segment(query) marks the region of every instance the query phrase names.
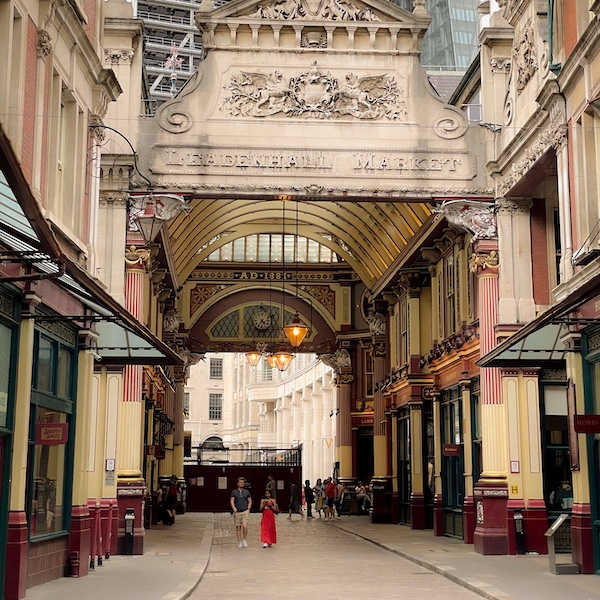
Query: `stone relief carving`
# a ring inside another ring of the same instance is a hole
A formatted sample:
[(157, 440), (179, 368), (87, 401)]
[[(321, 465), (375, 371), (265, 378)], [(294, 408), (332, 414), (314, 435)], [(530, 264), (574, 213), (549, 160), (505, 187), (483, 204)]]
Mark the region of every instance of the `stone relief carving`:
[(492, 73), (507, 73), (510, 71), (511, 63), (511, 58), (506, 58), (495, 57), (489, 60)]
[(373, 312), (366, 315), (366, 320), (369, 325), (371, 335), (384, 335), (386, 327), (385, 326), (385, 316), (380, 313)]
[(530, 19), (515, 40), (512, 51), (513, 61), (516, 72), (516, 90), (519, 95), (538, 68), (538, 61), (534, 45), (532, 24)]
[(327, 19), (341, 21), (379, 21), (380, 19), (368, 8), (361, 9), (346, 0), (277, 0), (258, 6), (257, 11), (248, 16), (273, 20), (282, 20), (305, 19), (313, 20), (320, 19)]
[(131, 62), (134, 56), (134, 51), (129, 49), (108, 49), (104, 48), (104, 56), (105, 62), (109, 62), (112, 64), (123, 63), (127, 63)]
[(214, 295), (228, 286), (224, 285), (206, 285), (198, 284), (191, 290), (190, 297), (190, 317), (207, 301)]
[(434, 132), (440, 137), (444, 139), (455, 139), (464, 135), (468, 129), (468, 124), (463, 113), (457, 111), (457, 114), (446, 114), (445, 116), (435, 120), (433, 124)]
[(349, 352), (345, 349), (338, 349), (332, 354), (323, 354), (319, 355), (319, 359), (327, 366), (331, 367), (334, 371), (338, 371), (342, 368), (351, 368), (351, 357)]
[(183, 108), (182, 99), (193, 92), (198, 86), (202, 79), (202, 73), (197, 70), (188, 81), (184, 88), (173, 101), (166, 102), (160, 106), (156, 114), (156, 121), (161, 128), (171, 133), (184, 133), (192, 127), (193, 123), (193, 118), (191, 113), (187, 110)]
[(444, 202), (437, 208), (432, 211), (442, 215), (451, 223), (469, 231), (473, 234), (473, 241), (481, 238), (486, 239), (496, 237), (497, 233), (497, 229), (495, 211), (494, 205), (488, 203), (466, 200), (452, 200)]
[(42, 29), (38, 29), (37, 34), (37, 55), (39, 58), (43, 58), (47, 57), (50, 53), (52, 49), (52, 39), (50, 35), (46, 30)]
[(170, 309), (164, 313), (163, 318), (163, 332), (174, 332), (178, 331), (180, 323), (182, 322), (182, 317), (178, 310)]
[(327, 48), (327, 37), (325, 33), (317, 31), (313, 31), (305, 32), (303, 31), (301, 35), (301, 47), (308, 48)]
[(377, 120), (383, 118), (394, 120), (402, 119), (407, 113), (406, 102), (400, 98), (405, 91), (397, 86), (396, 80), (386, 74), (371, 76), (359, 76), (353, 73), (347, 73), (344, 81), (340, 81), (329, 73), (321, 72), (316, 63), (308, 70), (286, 81), (279, 70), (267, 74), (259, 72), (245, 72), (232, 76), (229, 84), (223, 88), (230, 93), (224, 100), (220, 108), (233, 116), (260, 117), (279, 115), (290, 117), (300, 116), (323, 119), (350, 116), (361, 119)]

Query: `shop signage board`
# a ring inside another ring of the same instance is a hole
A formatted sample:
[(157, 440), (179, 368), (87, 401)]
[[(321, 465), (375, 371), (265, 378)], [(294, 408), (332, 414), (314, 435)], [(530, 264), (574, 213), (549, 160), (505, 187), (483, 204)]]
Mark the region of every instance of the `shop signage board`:
[(575, 431), (578, 433), (582, 433), (591, 434), (600, 433), (600, 415), (575, 415)]

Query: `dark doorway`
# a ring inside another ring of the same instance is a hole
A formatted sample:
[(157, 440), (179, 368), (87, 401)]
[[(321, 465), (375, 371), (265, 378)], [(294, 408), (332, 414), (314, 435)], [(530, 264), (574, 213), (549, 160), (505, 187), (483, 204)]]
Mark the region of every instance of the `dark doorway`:
[(374, 471), (373, 427), (364, 427), (358, 429), (356, 455), (357, 479), (365, 484), (370, 484)]

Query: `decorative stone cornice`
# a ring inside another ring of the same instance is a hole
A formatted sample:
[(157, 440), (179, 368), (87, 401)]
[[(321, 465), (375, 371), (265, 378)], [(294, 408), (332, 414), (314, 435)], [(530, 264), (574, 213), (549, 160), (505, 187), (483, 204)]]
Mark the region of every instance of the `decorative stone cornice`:
[(131, 63), (135, 54), (132, 49), (110, 49), (104, 48), (104, 61), (112, 64), (127, 63)]
[(46, 58), (50, 53), (52, 49), (52, 39), (50, 35), (46, 30), (42, 29), (37, 29), (37, 56), (40, 58)]

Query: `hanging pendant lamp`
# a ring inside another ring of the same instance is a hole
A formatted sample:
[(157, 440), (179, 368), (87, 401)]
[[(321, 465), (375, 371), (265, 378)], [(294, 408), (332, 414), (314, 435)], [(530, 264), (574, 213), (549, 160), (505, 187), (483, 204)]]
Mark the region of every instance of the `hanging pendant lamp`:
[(299, 347), (305, 338), (308, 333), (308, 327), (300, 322), (300, 318), (297, 312), (291, 323), (284, 327), (283, 330), (287, 337), (290, 343), (294, 347)]
[(256, 367), (258, 364), (263, 354), (256, 350), (245, 353), (245, 357), (248, 363), (251, 367)]
[(294, 355), (284, 351), (280, 351), (272, 354), (276, 368), (280, 371), (286, 371), (290, 365), (292, 360), (296, 357)]

